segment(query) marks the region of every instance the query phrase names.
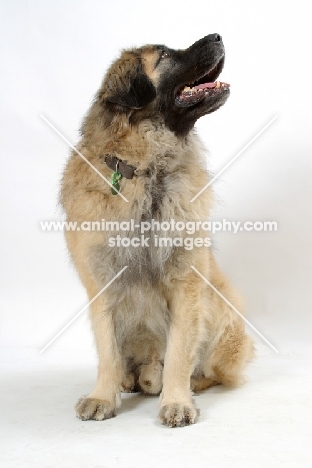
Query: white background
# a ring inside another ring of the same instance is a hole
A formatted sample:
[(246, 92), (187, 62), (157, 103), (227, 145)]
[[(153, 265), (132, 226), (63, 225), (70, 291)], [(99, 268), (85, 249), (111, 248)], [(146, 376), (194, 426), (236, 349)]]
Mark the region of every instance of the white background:
[[(83, 350), (84, 356), (94, 356), (88, 322), (84, 313), (39, 359), (38, 352), (88, 301), (69, 261), (62, 233), (41, 232), (39, 221), (61, 219), (62, 215), (57, 203), (59, 181), (69, 152), (67, 145), (39, 118), (42, 112), (73, 144), (77, 143), (79, 126), (106, 69), (122, 48), (150, 43), (162, 43), (174, 48), (184, 48), (209, 33), (217, 32), (222, 35), (226, 50), (226, 63), (221, 79), (231, 84), (231, 97), (222, 109), (197, 121), (198, 131), (210, 151), (209, 166), (215, 174), (276, 114), (277, 119), (222, 175), (214, 185), (218, 201), (216, 217), (239, 221), (275, 220), (279, 225), (276, 233), (222, 233), (215, 237), (216, 254), (223, 269), (246, 298), (248, 319), (285, 355), (306, 355), (311, 352), (311, 213), (311, 110), (310, 20), (305, 1), (198, 1), (194, 3), (171, 1), (58, 1), (7, 1), (1, 0), (1, 114), (0, 118), (1, 146), (1, 342), (9, 354), (13, 348), (31, 348), (38, 362), (67, 355), (72, 359)], [(275, 354), (254, 334), (259, 354)]]

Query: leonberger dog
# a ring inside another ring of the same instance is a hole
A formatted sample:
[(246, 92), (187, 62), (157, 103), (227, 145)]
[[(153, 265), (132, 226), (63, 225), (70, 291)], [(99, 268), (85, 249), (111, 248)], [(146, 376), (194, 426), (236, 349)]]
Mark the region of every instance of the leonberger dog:
[[(123, 51), (118, 59), (109, 68), (81, 127), (81, 139), (68, 161), (62, 180), (61, 199), (68, 220), (77, 223), (77, 229), (66, 232), (66, 241), (71, 257), (90, 300), (90, 315), (98, 356), (98, 375), (95, 387), (90, 394), (81, 398), (75, 406), (77, 416), (83, 420), (103, 420), (113, 417), (121, 403), (121, 391), (140, 391), (144, 394), (160, 395), (159, 421), (170, 428), (195, 424), (199, 413), (192, 399), (192, 394), (217, 384), (235, 386), (243, 382), (242, 371), (253, 354), (252, 340), (245, 334), (244, 323), (232, 307), (242, 310), (239, 297), (217, 266), (203, 227), (209, 216), (212, 204), (212, 193), (210, 186), (197, 197), (198, 192), (209, 183), (209, 174), (206, 168), (206, 151), (194, 129), (197, 119), (220, 108), (229, 97), (229, 84), (215, 81), (223, 68), (225, 54), (222, 38), (217, 34), (209, 34), (184, 50), (174, 50), (162, 45), (148, 45)], [(83, 229), (86, 223), (95, 223), (97, 229)], [(115, 227), (111, 230), (98, 228), (108, 223)], [(195, 231), (180, 228), (184, 226), (196, 225)]]

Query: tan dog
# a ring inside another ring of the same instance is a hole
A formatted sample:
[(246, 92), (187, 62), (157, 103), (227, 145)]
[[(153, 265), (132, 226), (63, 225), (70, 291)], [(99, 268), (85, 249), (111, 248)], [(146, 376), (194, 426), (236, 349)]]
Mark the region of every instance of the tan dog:
[[(113, 184), (115, 191), (74, 151), (70, 157), (62, 180), (61, 199), (68, 220), (80, 223), (114, 221), (116, 226), (132, 220), (135, 230), (124, 224), (125, 229), (117, 232), (102, 230), (86, 231), (82, 229), (66, 232), (66, 241), (74, 263), (91, 301), (124, 267), (129, 267), (90, 305), (90, 315), (99, 359), (97, 383), (93, 391), (77, 402), (76, 411), (79, 418), (100, 420), (112, 417), (121, 403), (120, 392), (139, 389), (148, 394), (160, 394), (160, 422), (171, 427), (189, 425), (196, 421), (198, 414), (191, 397), (191, 391), (199, 391), (216, 384), (237, 385), (242, 381), (242, 370), (254, 351), (251, 340), (245, 333), (243, 322), (226, 303), (191, 267), (195, 267), (227, 300), (240, 310), (238, 297), (217, 267), (207, 240), (207, 232), (200, 226), (209, 216), (212, 200), (211, 189), (205, 190), (193, 203), (189, 202), (210, 179), (205, 167), (205, 149), (192, 128), (198, 118), (219, 108), (229, 96), (229, 85), (215, 81), (224, 65), (224, 47), (220, 36), (212, 33), (185, 50), (172, 50), (164, 46), (152, 45), (124, 51), (108, 71), (82, 126), (82, 138), (76, 149), (108, 180), (114, 172)], [(142, 240), (139, 225), (148, 226), (152, 221), (162, 223), (163, 231), (149, 229), (148, 240)], [(190, 234), (179, 227), (188, 222), (197, 223), (198, 229)], [(170, 231), (166, 228), (173, 219), (175, 224)], [(162, 236), (162, 247), (157, 246)]]

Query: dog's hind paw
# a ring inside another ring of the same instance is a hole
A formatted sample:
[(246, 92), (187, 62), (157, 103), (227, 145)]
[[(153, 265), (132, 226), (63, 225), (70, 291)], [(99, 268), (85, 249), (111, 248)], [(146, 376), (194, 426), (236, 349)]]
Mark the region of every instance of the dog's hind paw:
[(159, 419), (162, 424), (171, 427), (180, 427), (187, 426), (193, 424), (197, 421), (199, 414), (199, 410), (192, 405), (187, 405), (179, 403), (172, 403), (162, 407), (159, 414)]
[(115, 410), (115, 406), (108, 401), (94, 398), (84, 397), (80, 398), (75, 406), (77, 417), (83, 420), (98, 420), (98, 421), (111, 418), (116, 416)]
[(162, 372), (163, 366), (157, 361), (151, 363), (147, 365), (142, 365), (139, 379), (139, 383), (140, 387), (145, 394), (157, 395), (161, 392), (162, 388)]
[(134, 374), (130, 373), (125, 375), (120, 387), (120, 388), (122, 392), (131, 393), (135, 388), (135, 378)]

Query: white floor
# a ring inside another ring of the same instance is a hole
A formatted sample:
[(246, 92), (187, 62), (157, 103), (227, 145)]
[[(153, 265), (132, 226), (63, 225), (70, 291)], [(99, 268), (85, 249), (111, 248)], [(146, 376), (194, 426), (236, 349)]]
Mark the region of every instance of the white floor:
[(116, 418), (106, 421), (82, 421), (76, 418), (73, 407), (78, 397), (90, 391), (95, 379), (95, 364), (93, 358), (66, 353), (39, 355), (37, 350), (25, 350), (3, 349), (1, 356), (1, 416), (0, 453), (1, 467), (59, 467), (110, 468), (121, 467), (134, 468), (167, 467), (262, 467), (312, 467), (312, 400), (312, 367), (311, 358), (297, 355), (281, 356), (270, 352), (258, 357), (247, 369), (248, 382), (240, 389), (228, 390), (221, 386), (213, 388), (194, 398), (201, 411), (200, 420), (196, 425), (184, 428), (174, 429), (165, 428), (157, 422), (157, 398), (145, 397), (135, 394), (123, 395), (123, 403)]

